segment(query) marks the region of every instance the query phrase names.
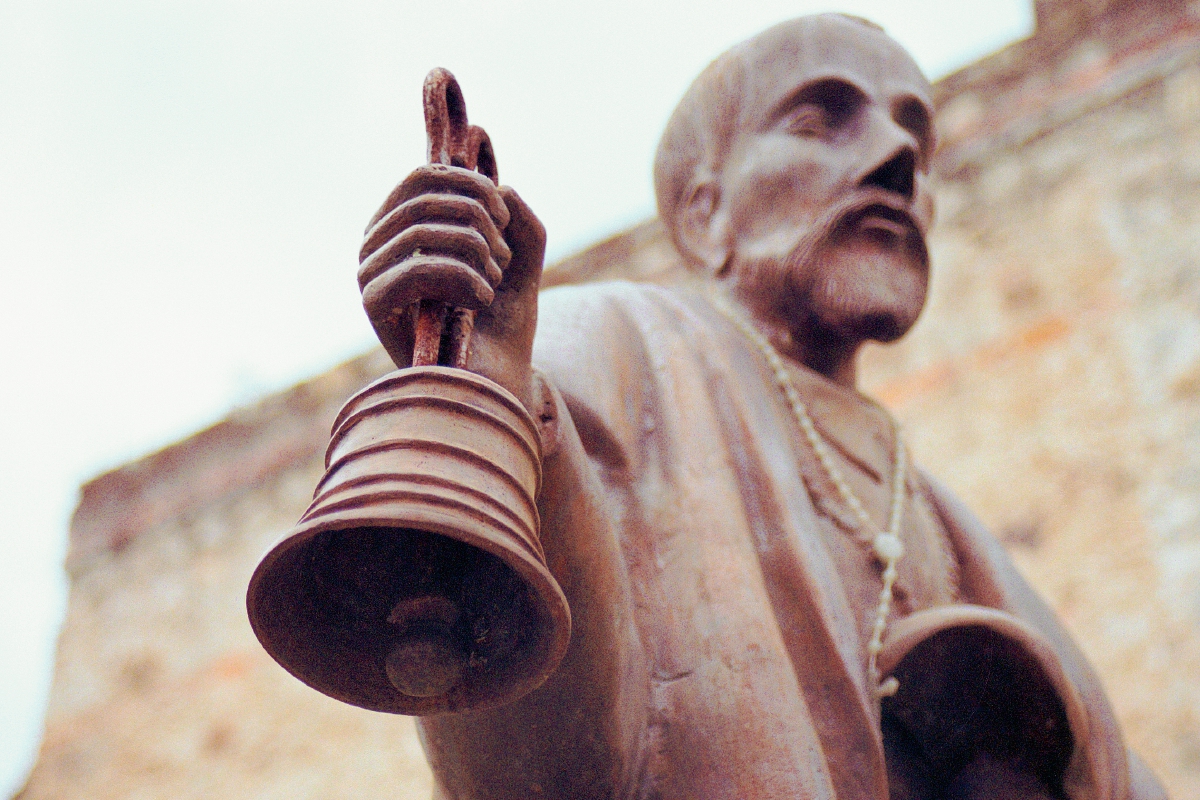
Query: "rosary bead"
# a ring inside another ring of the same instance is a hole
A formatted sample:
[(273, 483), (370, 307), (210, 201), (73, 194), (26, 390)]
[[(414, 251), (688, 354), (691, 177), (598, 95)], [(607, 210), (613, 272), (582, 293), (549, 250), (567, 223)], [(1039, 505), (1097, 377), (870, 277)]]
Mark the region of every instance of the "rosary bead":
[(873, 546), (874, 551), (878, 558), (885, 563), (897, 561), (904, 555), (903, 543), (898, 535), (891, 533), (879, 533), (874, 537)]

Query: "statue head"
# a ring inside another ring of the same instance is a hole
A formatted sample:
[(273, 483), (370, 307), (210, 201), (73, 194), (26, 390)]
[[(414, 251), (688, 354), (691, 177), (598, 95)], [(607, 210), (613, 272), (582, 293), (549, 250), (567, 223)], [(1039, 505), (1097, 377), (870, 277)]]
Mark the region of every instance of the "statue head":
[(761, 318), (788, 328), (792, 335), (857, 347), (864, 340), (892, 341), (912, 327), (925, 301), (929, 267), (925, 238), (934, 212), (927, 178), (934, 142), (930, 85), (909, 55), (874, 23), (838, 14), (823, 14), (782, 23), (724, 53), (697, 78), (669, 120), (655, 160), (655, 183), (660, 214), (679, 251), (691, 264), (733, 285), (734, 292)]

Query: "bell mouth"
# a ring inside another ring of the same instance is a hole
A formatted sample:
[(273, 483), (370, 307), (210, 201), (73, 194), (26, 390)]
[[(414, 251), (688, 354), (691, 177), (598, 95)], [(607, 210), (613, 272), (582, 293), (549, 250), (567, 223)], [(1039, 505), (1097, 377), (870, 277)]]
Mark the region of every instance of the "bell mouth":
[(900, 688), (881, 702), (885, 722), (900, 726), (935, 775), (955, 776), (977, 758), (992, 758), (1018, 765), (1057, 797), (1061, 794), (1077, 753), (1076, 736), (1087, 734), (1086, 712), (1077, 690), (1066, 675), (1055, 649), (1039, 631), (1009, 614), (991, 608), (962, 604), (919, 611), (895, 624), (878, 659), (882, 675), (897, 678)]
[(515, 699), (540, 684), (561, 658), (560, 646), (546, 633), (561, 626), (561, 615), (536, 592), (541, 576), (520, 573), (496, 555), (441, 534), (423, 530), (360, 526), (317, 530), (289, 537), (265, 558), (252, 579), (247, 603), (252, 627), (265, 649), (295, 677), (328, 696), (368, 710), (417, 715), (490, 707)]

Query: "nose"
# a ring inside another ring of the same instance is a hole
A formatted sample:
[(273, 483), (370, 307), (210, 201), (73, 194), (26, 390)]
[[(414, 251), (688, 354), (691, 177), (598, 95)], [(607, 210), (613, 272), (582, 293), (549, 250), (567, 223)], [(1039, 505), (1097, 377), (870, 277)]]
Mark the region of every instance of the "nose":
[(873, 186), (902, 195), (907, 200), (913, 200), (915, 189), (915, 175), (917, 161), (915, 151), (910, 147), (902, 147), (889, 158), (863, 178), (860, 182), (860, 186)]
[(860, 187), (877, 187), (900, 195), (910, 201), (914, 199), (916, 188), (916, 174), (919, 166), (918, 145), (914, 134), (902, 126), (887, 113), (880, 109), (872, 116), (872, 123), (866, 133), (870, 149), (877, 154), (876, 158), (868, 161), (870, 166), (859, 182)]

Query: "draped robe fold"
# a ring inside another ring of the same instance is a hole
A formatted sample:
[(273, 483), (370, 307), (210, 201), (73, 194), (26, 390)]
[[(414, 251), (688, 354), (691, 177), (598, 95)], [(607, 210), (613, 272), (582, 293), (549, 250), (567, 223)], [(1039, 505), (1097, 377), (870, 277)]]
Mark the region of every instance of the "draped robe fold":
[[(542, 294), (534, 364), (556, 390), (541, 416), (552, 433), (546, 447), (541, 534), (549, 565), (568, 597), (574, 621), (573, 641), (563, 664), (540, 690), (505, 708), (423, 719), (422, 731), (441, 797), (662, 798), (666, 800), (883, 799), (889, 796), (877, 705), (867, 680), (863, 617), (874, 613), (875, 585), (865, 594), (845, 568), (848, 538), (813, 501), (807, 445), (762, 356), (699, 290), (615, 283), (550, 290)], [(1129, 795), (1128, 763), (1117, 723), (1096, 677), (1052, 613), (1018, 575), (1001, 547), (947, 491), (919, 474), (912, 483), (946, 548), (911, 547), (900, 580), (925, 599), (916, 606), (959, 601), (1001, 609), (1031, 624), (1049, 639), (1087, 706), (1087, 730), (1076, 731), (1077, 786), (1096, 800), (1122, 800)], [(800, 386), (820, 387), (821, 378), (811, 374)]]

